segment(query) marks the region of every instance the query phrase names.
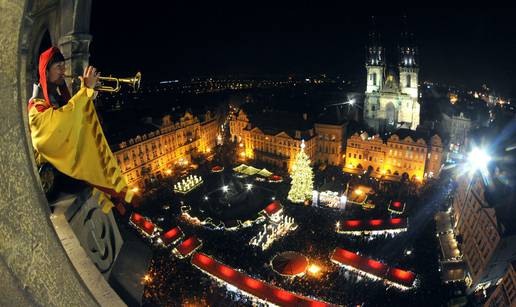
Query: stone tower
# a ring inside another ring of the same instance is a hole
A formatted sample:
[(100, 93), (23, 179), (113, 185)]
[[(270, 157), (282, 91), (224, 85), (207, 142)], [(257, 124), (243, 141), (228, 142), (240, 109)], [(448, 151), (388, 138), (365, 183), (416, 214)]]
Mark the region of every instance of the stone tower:
[(378, 132), (385, 130), (394, 130), (398, 128), (407, 128), (415, 130), (419, 123), (420, 107), (418, 101), (418, 69), (417, 50), (414, 40), (414, 35), (407, 30), (406, 21), (400, 38), (398, 67), (392, 66), (387, 69), (384, 49), (381, 45), (373, 17), (372, 22), (372, 29), (369, 35), (366, 57), (366, 66), (367, 76), (364, 107), (364, 119), (369, 126)]
[(408, 28), (406, 17), (403, 18), (403, 29), (400, 37), (399, 52), (399, 80), (401, 93), (409, 95), (412, 100), (413, 101), (406, 106), (402, 106), (402, 115), (399, 121), (404, 122), (411, 123), (410, 129), (415, 130), (419, 122), (420, 106), (418, 102), (418, 73), (419, 71), (417, 55), (417, 47), (414, 40), (414, 35)]

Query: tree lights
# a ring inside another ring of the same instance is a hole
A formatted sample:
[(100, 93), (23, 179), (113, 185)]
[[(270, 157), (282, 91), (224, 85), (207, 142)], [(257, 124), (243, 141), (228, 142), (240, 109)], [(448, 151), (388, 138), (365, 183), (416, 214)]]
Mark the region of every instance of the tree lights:
[(291, 184), (291, 188), (288, 194), (288, 199), (295, 203), (304, 203), (307, 199), (311, 199), (313, 191), (313, 171), (310, 165), (310, 160), (304, 151), (305, 146), (304, 139), (301, 144), (301, 149), (297, 155), (292, 168), (291, 176), (292, 180)]
[(195, 175), (190, 175), (186, 178), (185, 178), (179, 182), (174, 185), (174, 192), (182, 194), (186, 194), (190, 192), (199, 186), (203, 183), (203, 181), (202, 177)]

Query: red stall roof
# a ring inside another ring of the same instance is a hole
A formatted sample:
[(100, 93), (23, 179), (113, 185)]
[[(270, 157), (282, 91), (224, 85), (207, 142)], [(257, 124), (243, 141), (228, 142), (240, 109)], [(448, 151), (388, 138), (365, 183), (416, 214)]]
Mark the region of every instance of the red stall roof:
[(175, 227), (162, 234), (160, 237), (162, 240), (164, 245), (168, 245), (179, 239), (182, 235), (183, 237), (183, 233), (180, 227), (178, 226), (176, 227)]
[(371, 259), (363, 257), (360, 265), (360, 269), (365, 272), (369, 273), (378, 277), (384, 278), (386, 275), (389, 268), (387, 265), (381, 262)]
[(130, 220), (135, 226), (148, 235), (152, 235), (154, 233), (155, 227), (154, 223), (153, 223), (148, 219), (144, 217), (140, 214), (133, 212), (131, 215)]
[(180, 256), (186, 257), (202, 245), (202, 243), (198, 238), (194, 236), (190, 236), (190, 237), (183, 241), (180, 245), (176, 247), (176, 250), (182, 255)]
[(362, 260), (362, 257), (359, 255), (341, 248), (336, 248), (333, 253), (331, 257), (331, 259), (340, 263), (354, 267), (358, 267)]
[(271, 203), (264, 209), (267, 214), (268, 215), (270, 216), (274, 214), (283, 208), (279, 201), (274, 201)]
[(342, 221), (339, 231), (368, 231), (381, 230), (402, 229), (407, 227), (408, 223), (407, 218), (392, 218), (390, 219), (382, 219), (360, 220), (355, 219)]
[(236, 287), (242, 291), (268, 302), (281, 306), (312, 306), (316, 307), (323, 306), (333, 306), (325, 302), (317, 301), (273, 286), (263, 281), (253, 278), (230, 267), (222, 263), (203, 253), (195, 253), (192, 258), (191, 261), (193, 265), (206, 272)]
[(387, 278), (389, 280), (407, 287), (411, 287), (414, 283), (416, 276), (414, 273), (396, 268), (391, 268), (388, 273)]
[(388, 209), (389, 211), (397, 213), (401, 213), (404, 211), (405, 207), (405, 203), (403, 203), (399, 201), (394, 201), (389, 204)]
[(392, 268), (381, 262), (365, 257), (359, 255), (353, 252), (340, 248), (336, 248), (331, 256), (331, 260), (341, 263), (341, 264), (350, 266), (358, 270), (371, 274), (375, 276), (401, 285), (407, 287), (411, 287), (413, 284), (416, 277), (414, 273), (396, 268)]

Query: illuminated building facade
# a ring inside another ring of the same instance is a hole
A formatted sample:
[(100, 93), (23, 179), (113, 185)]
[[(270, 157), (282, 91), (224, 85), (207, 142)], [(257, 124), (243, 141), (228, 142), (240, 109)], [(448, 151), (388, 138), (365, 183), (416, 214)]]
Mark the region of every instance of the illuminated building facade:
[(377, 131), (386, 129), (391, 130), (401, 127), (415, 130), (419, 124), (420, 109), (420, 105), (418, 101), (418, 75), (419, 69), (417, 57), (417, 49), (413, 41), (413, 34), (406, 31), (402, 32), (399, 50), (399, 59), (397, 69), (387, 69), (386, 62), (385, 51), (380, 41), (378, 33), (374, 30), (370, 32), (366, 58), (366, 70), (367, 76), (364, 106), (364, 118), (368, 125)]
[(187, 165), (196, 154), (209, 154), (216, 145), (219, 124), (216, 117), (209, 111), (196, 117), (192, 113), (187, 111), (175, 120), (173, 120), (171, 115), (167, 115), (163, 117), (159, 129), (146, 134), (140, 135), (123, 142), (118, 145), (118, 150), (114, 152), (123, 174), (127, 179), (129, 185), (134, 186), (143, 186), (144, 181), (147, 176), (153, 176), (160, 177), (169, 174), (176, 165)]
[(420, 180), (427, 177), (438, 177), (441, 165), (443, 150), (441, 139), (438, 135), (432, 136), (429, 141), (425, 141), (422, 137), (418, 136), (415, 132), (407, 129), (399, 129), (384, 140), (378, 134), (370, 136), (365, 132), (361, 134), (356, 133), (351, 136), (347, 141), (345, 156), (345, 170), (351, 171), (355, 170), (371, 170), (373, 175), (403, 176), (404, 174), (410, 179)]
[(466, 283), (470, 291), (482, 291), (497, 285), (506, 273), (509, 262), (516, 260), (516, 230), (514, 226), (514, 215), (513, 210), (514, 192), (501, 189), (502, 184), (497, 184), (495, 179), (490, 181), (489, 189), (479, 173), (472, 176), (465, 175), (456, 180), (458, 185), (454, 196), (452, 206), (452, 213), (455, 235), (460, 238), (460, 248), (467, 266)]
[(301, 145), (301, 140), (305, 140), (305, 153), (309, 156), (311, 163), (324, 163), (330, 165), (341, 165), (343, 144), (345, 137), (346, 124), (341, 122), (333, 122), (323, 121), (316, 123), (310, 122), (306, 113), (298, 118), (291, 114), (284, 114), (277, 112), (266, 114), (260, 114), (258, 118), (251, 120), (249, 115), (241, 109), (235, 117), (230, 120), (230, 135), (232, 140), (239, 143), (238, 154), (240, 159), (255, 159), (285, 169), (290, 169)]
[(516, 306), (516, 270), (515, 272), (516, 261), (512, 261), (508, 266), (507, 271), (505, 275), (497, 286), (493, 287), (494, 289), (492, 293), (491, 292), (486, 301), (483, 306), (485, 307), (508, 306)]
[(346, 137), (346, 124), (338, 122), (329, 122), (323, 121), (315, 123), (315, 132), (317, 136), (317, 145), (316, 156), (315, 158), (317, 163), (323, 163), (336, 166), (342, 164), (342, 152), (344, 148), (344, 144)]
[(466, 117), (462, 111), (458, 114), (447, 114), (445, 111), (442, 115), (441, 126), (441, 130), (443, 134), (449, 137), (450, 150), (457, 152), (463, 152), (465, 146), (469, 131), (472, 125), (471, 118)]

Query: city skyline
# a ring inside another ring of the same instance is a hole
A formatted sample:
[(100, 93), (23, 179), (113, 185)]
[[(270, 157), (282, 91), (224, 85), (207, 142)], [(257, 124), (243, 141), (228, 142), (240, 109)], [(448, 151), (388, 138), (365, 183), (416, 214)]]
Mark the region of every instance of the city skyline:
[[(371, 16), (374, 16), (389, 58), (395, 57), (403, 16), (407, 16), (409, 28), (415, 35), (419, 51), (422, 81), (427, 80), (471, 88), (479, 88), (484, 84), (504, 96), (513, 97), (515, 93), (511, 86), (515, 80), (511, 73), (516, 68), (510, 59), (516, 48), (515, 28), (511, 27), (507, 10), (445, 9), (408, 9), (395, 15), (388, 15), (389, 11), (372, 10), (365, 13), (351, 13), (338, 7), (316, 8), (299, 6), (291, 7), (284, 5), (273, 10), (265, 7), (250, 10), (239, 7), (220, 6), (216, 8), (199, 11), (185, 5), (169, 4), (159, 7), (124, 8), (124, 14), (110, 14), (117, 7), (116, 3), (102, 4), (92, 3), (91, 32), (93, 36), (90, 61), (109, 73), (132, 73), (136, 70), (142, 70), (147, 80), (155, 81), (188, 76), (226, 74), (309, 74), (320, 73), (337, 74), (362, 84), (366, 48)], [(119, 31), (115, 24), (127, 27), (128, 31)], [(389, 65), (396, 65), (395, 61), (389, 61)]]

